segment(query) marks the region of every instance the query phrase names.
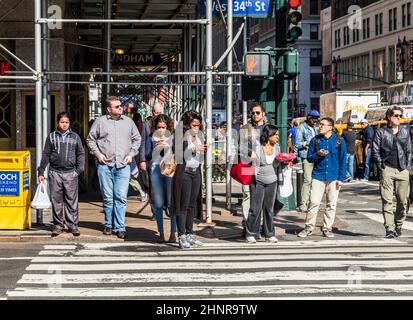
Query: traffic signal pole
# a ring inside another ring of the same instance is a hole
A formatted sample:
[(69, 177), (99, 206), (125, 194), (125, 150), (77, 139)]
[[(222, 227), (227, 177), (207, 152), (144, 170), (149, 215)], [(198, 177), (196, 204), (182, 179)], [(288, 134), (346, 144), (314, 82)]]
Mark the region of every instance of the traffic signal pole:
[[(230, 171), (232, 163), (232, 125), (233, 103), (233, 77), (230, 73), (227, 78), (227, 123), (226, 163), (227, 168), (226, 173), (226, 206), (227, 210), (231, 210), (231, 180)], [(233, 37), (233, 0), (228, 0), (227, 15), (227, 47), (231, 48)], [(233, 56), (231, 52), (227, 57), (227, 71), (232, 73), (233, 67)]]
[[(287, 151), (287, 126), (288, 108), (287, 110), (288, 102), (288, 80), (284, 79), (284, 74), (282, 77), (277, 79), (275, 88), (276, 92), (276, 123), (279, 130), (279, 139), (282, 153)], [(277, 50), (276, 53), (276, 63), (278, 70), (283, 69), (283, 60), (284, 48), (287, 49), (287, 15), (288, 11), (287, 9), (286, 0), (277, 0), (276, 5), (276, 34), (275, 41)], [(275, 71), (276, 75), (279, 71)]]

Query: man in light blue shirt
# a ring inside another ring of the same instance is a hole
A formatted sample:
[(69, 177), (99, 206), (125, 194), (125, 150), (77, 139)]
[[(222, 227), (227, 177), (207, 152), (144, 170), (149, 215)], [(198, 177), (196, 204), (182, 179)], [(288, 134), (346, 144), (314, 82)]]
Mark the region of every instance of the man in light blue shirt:
[(308, 161), (312, 162), (314, 166), (312, 173), (311, 193), (309, 207), (306, 219), (305, 228), (297, 235), (300, 237), (306, 237), (312, 234), (315, 227), (320, 204), (325, 192), (326, 194), (326, 209), (324, 215), (322, 231), (324, 236), (329, 238), (333, 237), (332, 228), (334, 222), (339, 191), (346, 176), (346, 145), (344, 139), (337, 134), (334, 130), (334, 120), (330, 118), (323, 118), (320, 122), (320, 134), (311, 140), (307, 156)]
[(313, 110), (308, 113), (306, 122), (300, 125), (297, 130), (295, 138), (294, 149), (295, 154), (301, 159), (303, 168), (304, 178), (301, 193), (301, 202), (297, 210), (302, 212), (306, 212), (308, 208), (308, 204), (310, 196), (311, 184), (311, 176), (313, 168), (313, 164), (307, 160), (307, 155), (310, 142), (318, 133), (318, 131), (315, 127), (320, 117), (319, 111)]

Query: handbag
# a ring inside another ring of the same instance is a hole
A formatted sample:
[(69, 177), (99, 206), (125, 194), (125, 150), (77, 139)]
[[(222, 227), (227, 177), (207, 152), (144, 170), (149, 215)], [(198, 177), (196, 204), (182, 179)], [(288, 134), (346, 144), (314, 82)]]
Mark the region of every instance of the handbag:
[(283, 180), (283, 184), (279, 186), (279, 195), (284, 198), (287, 198), (293, 194), (292, 177), (292, 168), (291, 168), (288, 166), (282, 169)]
[(161, 174), (168, 177), (173, 177), (174, 174), (176, 170), (176, 166), (175, 157), (173, 153), (172, 152), (168, 152), (163, 158), (160, 163), (160, 166)]
[(43, 182), (45, 181), (41, 181), (38, 186), (36, 190), (36, 192), (32, 202), (31, 203), (31, 207), (34, 209), (49, 209), (52, 205), (50, 201), (46, 186), (47, 185)]
[(233, 164), (230, 171), (230, 175), (233, 179), (237, 181), (243, 185), (247, 185), (251, 184), (253, 178), (255, 173), (255, 168), (251, 164), (247, 164), (241, 161), (238, 161), (238, 163)]

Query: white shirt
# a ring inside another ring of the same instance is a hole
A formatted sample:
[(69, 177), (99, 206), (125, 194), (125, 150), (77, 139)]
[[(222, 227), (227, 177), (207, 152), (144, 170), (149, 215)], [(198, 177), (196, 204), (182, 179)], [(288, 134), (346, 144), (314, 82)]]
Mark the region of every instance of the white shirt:
[[(200, 165), (200, 158), (201, 152), (197, 151), (195, 157), (192, 153), (192, 155), (189, 159), (185, 159), (186, 161), (186, 167), (189, 168), (198, 168)], [(196, 136), (196, 141), (194, 144), (192, 141), (192, 137), (190, 136), (188, 136), (188, 149), (192, 150), (195, 146), (202, 145), (202, 144), (201, 140), (197, 137)]]

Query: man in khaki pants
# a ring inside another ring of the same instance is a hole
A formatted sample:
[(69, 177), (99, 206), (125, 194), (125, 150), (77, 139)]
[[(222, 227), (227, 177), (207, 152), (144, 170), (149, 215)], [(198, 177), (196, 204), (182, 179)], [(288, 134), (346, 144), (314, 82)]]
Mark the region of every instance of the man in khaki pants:
[(346, 145), (344, 139), (334, 132), (334, 120), (330, 118), (323, 118), (320, 122), (320, 134), (311, 140), (308, 151), (307, 158), (314, 166), (312, 173), (311, 190), (309, 207), (306, 219), (305, 227), (298, 235), (298, 237), (306, 237), (311, 235), (315, 229), (317, 216), (324, 193), (326, 193), (326, 208), (322, 230), (324, 237), (333, 238), (332, 228), (335, 218), (337, 201), (340, 187), (341, 187), (346, 176)]
[(296, 133), (294, 147), (294, 151), (297, 156), (301, 159), (303, 167), (304, 177), (301, 192), (301, 201), (296, 211), (307, 212), (310, 197), (311, 183), (311, 177), (313, 168), (313, 164), (307, 159), (307, 155), (311, 139), (312, 139), (318, 134), (318, 130), (315, 126), (320, 118), (320, 114), (316, 110), (312, 110), (307, 114), (307, 118), (305, 122), (298, 127)]
[[(412, 165), (412, 157), (411, 153), (412, 149), (409, 128), (400, 126), (400, 120), (403, 115), (403, 109), (397, 106), (393, 106), (387, 110), (386, 115), (388, 125), (377, 130), (373, 142), (373, 157), (377, 162), (380, 169), (381, 167), (380, 182), (380, 187), (382, 202), (382, 209), (384, 217), (384, 224), (386, 231), (386, 238), (400, 237), (403, 222), (406, 218), (409, 192), (409, 171)], [(397, 203), (396, 207), (396, 213), (393, 212), (393, 198), (394, 190), (396, 194)]]

